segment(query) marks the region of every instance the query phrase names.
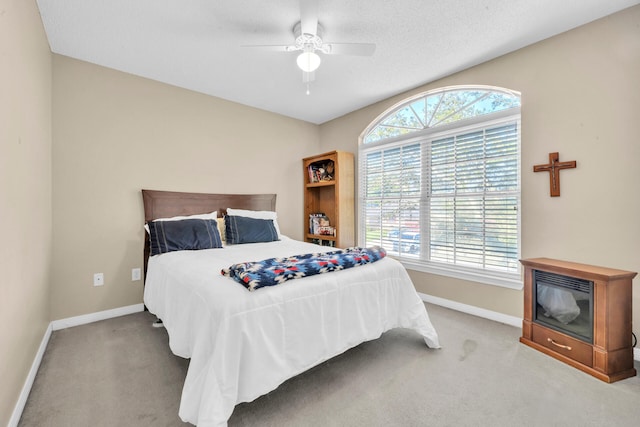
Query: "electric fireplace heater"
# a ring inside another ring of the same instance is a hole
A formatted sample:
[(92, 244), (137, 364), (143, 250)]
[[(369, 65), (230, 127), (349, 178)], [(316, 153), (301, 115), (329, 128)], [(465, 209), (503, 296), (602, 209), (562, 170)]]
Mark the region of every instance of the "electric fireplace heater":
[(632, 279), (636, 276), (635, 272), (614, 269), (545, 258), (520, 260), (524, 268), (524, 309), (522, 335), (520, 342), (585, 372), (603, 381), (612, 382), (635, 376), (632, 341)]
[(593, 344), (593, 281), (586, 280), (539, 270), (533, 270), (533, 288), (534, 322), (576, 338), (590, 344)]

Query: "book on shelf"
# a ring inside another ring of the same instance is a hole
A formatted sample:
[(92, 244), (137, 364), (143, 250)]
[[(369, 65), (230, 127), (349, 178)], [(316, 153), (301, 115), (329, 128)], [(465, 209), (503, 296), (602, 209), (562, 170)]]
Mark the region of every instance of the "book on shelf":
[(322, 225), (318, 228), (318, 232), (313, 234), (336, 237), (336, 232), (335, 227), (329, 226), (322, 226)]
[[(329, 235), (328, 228), (334, 228), (330, 226), (329, 218), (323, 213), (311, 213), (309, 216), (309, 233), (317, 235), (324, 234), (320, 231), (322, 231)], [(335, 228), (333, 232), (331, 235), (335, 235)]]

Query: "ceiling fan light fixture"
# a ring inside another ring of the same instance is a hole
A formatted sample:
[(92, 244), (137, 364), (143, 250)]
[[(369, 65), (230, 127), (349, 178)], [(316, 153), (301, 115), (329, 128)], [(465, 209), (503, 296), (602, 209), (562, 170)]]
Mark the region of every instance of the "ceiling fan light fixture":
[(316, 70), (319, 66), (321, 62), (321, 57), (314, 52), (310, 51), (304, 51), (297, 57), (296, 61), (298, 66), (302, 71), (310, 73)]

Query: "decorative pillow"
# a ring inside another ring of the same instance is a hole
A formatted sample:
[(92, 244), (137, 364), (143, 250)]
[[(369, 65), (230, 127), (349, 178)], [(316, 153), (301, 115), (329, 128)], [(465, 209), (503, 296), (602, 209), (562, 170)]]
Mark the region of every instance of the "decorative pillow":
[(272, 211), (260, 211), (240, 209), (228, 208), (227, 211), (227, 215), (234, 216), (241, 216), (250, 218), (261, 219), (269, 219), (273, 220), (273, 224), (276, 230), (279, 240), (281, 235), (277, 220), (277, 216), (276, 212)]
[(226, 225), (226, 243), (231, 244), (252, 243), (278, 241), (278, 235), (272, 219), (259, 219), (247, 217), (226, 215), (225, 219)]
[[(217, 211), (214, 212), (202, 214), (198, 214), (183, 216), (176, 216), (168, 218), (158, 218), (153, 221), (175, 221), (187, 219), (217, 219)], [(150, 232), (148, 224), (145, 224), (144, 227), (147, 233)]]
[(219, 233), (221, 237), (222, 242), (225, 243), (226, 241), (226, 233), (225, 218), (218, 218), (216, 219)]
[(213, 219), (184, 219), (186, 220), (168, 221), (154, 221), (149, 223), (150, 235), (150, 243), (151, 255), (155, 255), (173, 251), (221, 248), (222, 244), (217, 225), (217, 221)]

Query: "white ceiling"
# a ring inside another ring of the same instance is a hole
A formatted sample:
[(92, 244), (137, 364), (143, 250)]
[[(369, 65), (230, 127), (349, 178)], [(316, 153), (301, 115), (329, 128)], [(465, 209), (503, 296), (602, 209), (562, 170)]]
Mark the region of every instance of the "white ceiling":
[(326, 42), (374, 43), (378, 46), (372, 57), (331, 55), (323, 57), (307, 96), (301, 73), (295, 63), (297, 53), (258, 51), (241, 46), (261, 44), (293, 44), (292, 28), (300, 19), (298, 0), (37, 0), (52, 52), (184, 88), (314, 123), (319, 124), (389, 97), (576, 27), (633, 5), (640, 4), (638, 0), (318, 0), (318, 17)]

